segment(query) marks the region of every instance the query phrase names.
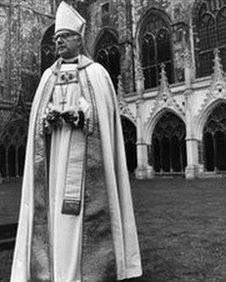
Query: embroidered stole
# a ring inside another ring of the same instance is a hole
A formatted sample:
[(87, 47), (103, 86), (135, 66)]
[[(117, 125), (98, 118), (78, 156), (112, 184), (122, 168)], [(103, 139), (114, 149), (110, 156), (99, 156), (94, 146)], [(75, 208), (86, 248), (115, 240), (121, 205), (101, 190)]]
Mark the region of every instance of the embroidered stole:
[[(82, 84), (81, 88), (84, 92), (85, 99), (90, 102), (93, 108), (90, 126), (90, 130), (93, 130), (92, 134), (86, 137), (79, 133), (79, 144), (82, 144), (82, 149), (76, 152), (75, 146), (78, 141), (78, 135), (72, 136), (77, 141), (71, 140), (71, 144), (69, 160), (73, 165), (67, 170), (67, 184), (70, 189), (66, 191), (66, 198), (71, 199), (71, 190), (74, 181), (78, 181), (78, 188), (81, 185), (83, 173), (79, 174), (81, 178), (77, 179), (74, 175), (74, 170), (85, 170), (84, 189), (84, 203), (82, 245), (81, 272), (82, 282), (112, 282), (116, 280), (116, 268), (112, 237), (108, 198), (104, 174), (99, 127), (96, 123), (97, 119), (95, 98), (91, 84), (90, 85), (85, 69), (80, 71)], [(43, 126), (43, 118), (45, 110), (51, 98), (56, 80), (57, 74), (55, 78), (50, 79), (51, 83), (49, 86), (50, 91), (43, 95), (39, 108), (36, 121), (34, 144), (34, 200), (33, 227), (31, 245), (30, 271), (31, 281), (37, 281), (54, 282), (52, 271), (52, 257), (49, 236), (49, 202), (48, 179), (47, 156), (44, 131)], [(72, 192), (73, 197), (73, 201), (79, 199), (79, 192)], [(74, 211), (76, 214), (76, 206), (74, 201), (73, 204)], [(77, 165), (74, 158), (79, 160)]]
[(68, 162), (67, 166), (66, 179), (64, 197), (62, 207), (62, 213), (72, 215), (79, 215), (81, 207), (81, 201), (82, 189), (84, 181), (84, 168), (86, 149), (86, 137), (81, 129), (71, 131), (70, 146), (68, 157)]

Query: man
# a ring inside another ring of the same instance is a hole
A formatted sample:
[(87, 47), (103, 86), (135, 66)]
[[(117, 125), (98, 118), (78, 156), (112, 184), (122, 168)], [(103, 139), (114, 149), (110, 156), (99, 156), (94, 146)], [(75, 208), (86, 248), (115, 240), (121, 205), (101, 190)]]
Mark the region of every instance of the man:
[(22, 198), (17, 237), (11, 276), (11, 282), (40, 281), (69, 282), (111, 282), (141, 275), (140, 255), (133, 211), (132, 202), (126, 164), (122, 132), (113, 85), (106, 70), (100, 65), (87, 58), (83, 53), (83, 41), (85, 21), (74, 9), (62, 1), (56, 13), (55, 36), (56, 46), (60, 57), (51, 68), (47, 69), (43, 75), (36, 93), (31, 112), (22, 194)]

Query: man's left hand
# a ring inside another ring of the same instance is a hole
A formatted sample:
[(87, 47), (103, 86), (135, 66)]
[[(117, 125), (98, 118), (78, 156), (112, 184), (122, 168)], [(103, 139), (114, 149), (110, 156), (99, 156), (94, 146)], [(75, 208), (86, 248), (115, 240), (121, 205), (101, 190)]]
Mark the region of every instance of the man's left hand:
[(68, 110), (70, 111), (66, 111), (62, 113), (61, 112), (61, 117), (63, 118), (65, 122), (74, 126), (77, 128), (83, 128), (84, 124), (84, 113), (81, 111), (74, 111)]

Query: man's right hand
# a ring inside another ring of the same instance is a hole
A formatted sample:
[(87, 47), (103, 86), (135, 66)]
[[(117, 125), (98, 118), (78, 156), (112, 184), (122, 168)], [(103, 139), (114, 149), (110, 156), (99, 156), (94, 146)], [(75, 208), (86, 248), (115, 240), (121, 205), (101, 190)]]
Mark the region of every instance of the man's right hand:
[(62, 126), (62, 122), (61, 113), (56, 109), (52, 106), (50, 105), (46, 110), (46, 112), (44, 118), (44, 126), (47, 133), (51, 133), (53, 128), (59, 127)]

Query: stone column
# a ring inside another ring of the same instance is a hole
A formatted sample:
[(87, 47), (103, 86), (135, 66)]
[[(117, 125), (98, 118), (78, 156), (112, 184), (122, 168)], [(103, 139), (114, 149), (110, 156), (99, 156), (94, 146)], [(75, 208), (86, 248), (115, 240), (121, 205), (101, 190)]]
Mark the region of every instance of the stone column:
[(135, 171), (135, 175), (137, 179), (153, 178), (153, 168), (148, 163), (148, 148), (149, 144), (145, 143), (143, 137), (143, 129), (142, 116), (142, 112), (141, 108), (142, 108), (143, 101), (139, 101), (137, 104), (137, 140), (136, 144), (137, 148), (137, 167)]
[(138, 142), (136, 143), (137, 147), (137, 167), (135, 171), (135, 175), (137, 179), (142, 179), (153, 178), (154, 174), (153, 173), (153, 168), (148, 163), (148, 157), (147, 159), (148, 151), (148, 144), (140, 142)]
[(191, 84), (190, 76), (188, 68), (185, 65), (185, 76), (186, 88), (185, 94), (186, 108), (185, 112), (186, 118), (186, 142), (187, 162), (187, 166), (185, 169), (185, 175), (187, 179), (192, 179), (196, 177), (198, 173), (198, 140), (194, 137), (193, 130), (193, 122), (192, 111), (191, 113), (192, 108), (190, 100), (192, 93), (190, 86)]
[(132, 24), (132, 12), (131, 1), (127, 0), (118, 0), (117, 4), (118, 14), (118, 24), (119, 22), (118, 29), (119, 34), (120, 54), (120, 58), (121, 74), (123, 82), (125, 93), (126, 94), (133, 92), (134, 92), (135, 88), (134, 83), (134, 75), (133, 56), (134, 58), (133, 49)]
[(187, 159), (187, 166), (185, 170), (186, 178), (191, 179), (192, 179), (198, 176), (200, 169), (198, 161), (198, 140), (195, 138), (186, 138)]
[(184, 61), (185, 69), (184, 67), (185, 85), (185, 101), (186, 107), (185, 111), (186, 119), (186, 139), (187, 161), (187, 166), (185, 170), (185, 172), (186, 178), (191, 179), (196, 178), (194, 177), (200, 176), (199, 175), (201, 171), (201, 167), (199, 163), (199, 159), (198, 140), (195, 136), (196, 132), (194, 132), (194, 123), (192, 109), (192, 103), (191, 99), (192, 93), (193, 69), (192, 58), (190, 48), (186, 45), (185, 44), (184, 57)]
[(135, 175), (137, 179), (153, 178), (153, 169), (148, 163), (148, 144), (144, 142), (143, 133), (143, 103), (144, 103), (143, 98), (144, 82), (142, 69), (140, 66), (137, 68), (136, 81), (136, 87), (138, 99), (136, 104), (137, 108), (137, 144), (136, 142), (137, 148), (137, 167), (135, 171)]

